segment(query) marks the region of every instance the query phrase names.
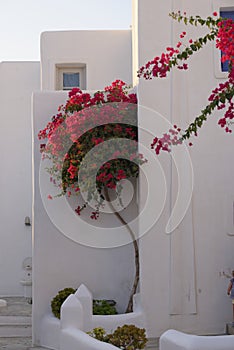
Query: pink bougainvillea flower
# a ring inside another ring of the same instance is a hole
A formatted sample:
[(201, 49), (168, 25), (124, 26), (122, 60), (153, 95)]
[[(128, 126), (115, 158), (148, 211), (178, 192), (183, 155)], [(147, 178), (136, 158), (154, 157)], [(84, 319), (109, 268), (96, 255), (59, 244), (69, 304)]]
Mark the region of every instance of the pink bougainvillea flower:
[(81, 214), (81, 210), (82, 210), (81, 206), (78, 206), (75, 210), (75, 211), (79, 216)]
[[(120, 80), (117, 80), (103, 90), (91, 94), (81, 91), (78, 87), (70, 90), (68, 98), (64, 105), (59, 106), (58, 112), (38, 135), (38, 139), (49, 141), (41, 147), (43, 152), (41, 157), (50, 159), (52, 166), (47, 170), (51, 178), (51, 182), (61, 191), (58, 195), (66, 195), (69, 197), (75, 195), (79, 195), (80, 190), (79, 186), (82, 184), (87, 192), (89, 200), (96, 200), (96, 210), (91, 213), (91, 218), (96, 220), (99, 216), (99, 209), (102, 205), (102, 200), (97, 200), (96, 187), (100, 194), (104, 187), (119, 191), (122, 187), (117, 185), (119, 180), (129, 177), (138, 177), (138, 168), (136, 164), (142, 165), (146, 160), (137, 153), (137, 125), (136, 111), (137, 97), (135, 93), (130, 93), (127, 84)], [(94, 158), (88, 166), (82, 168), (82, 176), (78, 176), (84, 157), (94, 148)], [(133, 141), (128, 149), (122, 149), (120, 140), (126, 138)], [(164, 63), (168, 64), (170, 55), (173, 49), (169, 48), (168, 55), (162, 55), (160, 64)], [(99, 164), (104, 160), (101, 157), (105, 156), (105, 151), (107, 151), (109, 161), (105, 163), (98, 169)], [(86, 205), (82, 205), (76, 207), (75, 212), (79, 215)], [(112, 146), (106, 142), (104, 142), (116, 137), (117, 143)], [(95, 147), (102, 143), (102, 154), (98, 152), (95, 153)], [(89, 181), (89, 177), (96, 178), (96, 185), (93, 185), (93, 181)]]
[(125, 179), (126, 178), (126, 174), (124, 170), (120, 169), (120, 171), (119, 169), (116, 177), (118, 180)]

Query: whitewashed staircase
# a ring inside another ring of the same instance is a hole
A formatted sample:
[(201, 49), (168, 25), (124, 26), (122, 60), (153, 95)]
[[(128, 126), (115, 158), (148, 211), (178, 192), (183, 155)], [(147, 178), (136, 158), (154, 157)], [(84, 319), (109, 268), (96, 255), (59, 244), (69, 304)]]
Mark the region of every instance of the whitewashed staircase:
[(32, 332), (31, 325), (31, 317), (27, 316), (0, 316), (0, 337), (31, 337)]
[(31, 307), (24, 298), (12, 298), (8, 297), (10, 298), (5, 298), (7, 302), (7, 307), (0, 307), (0, 337), (31, 337), (32, 332), (31, 325)]

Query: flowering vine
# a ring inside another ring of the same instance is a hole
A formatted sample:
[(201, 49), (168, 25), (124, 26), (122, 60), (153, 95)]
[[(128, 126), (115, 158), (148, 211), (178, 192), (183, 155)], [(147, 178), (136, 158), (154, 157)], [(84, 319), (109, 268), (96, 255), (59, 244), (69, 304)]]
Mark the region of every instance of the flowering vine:
[[(210, 41), (214, 40), (216, 36), (218, 31), (217, 26), (220, 20), (220, 19), (215, 20), (211, 17), (209, 17), (205, 20), (199, 16), (193, 17), (187, 17), (179, 12), (178, 13), (172, 12), (170, 15), (171, 17), (179, 22), (183, 20), (186, 25), (189, 23), (196, 26), (198, 25), (205, 26), (209, 29), (210, 32), (194, 41), (191, 38), (186, 46), (182, 44), (181, 40), (177, 43), (175, 48), (171, 47), (166, 47), (166, 52), (161, 54), (161, 56), (157, 56), (152, 60), (148, 62), (138, 70), (138, 77), (142, 77), (148, 80), (157, 77), (163, 78), (166, 77), (173, 67), (177, 67), (179, 69), (188, 69), (188, 64), (184, 62), (187, 61), (193, 54), (201, 49), (206, 44)], [(185, 39), (187, 33), (185, 31), (180, 34), (180, 39)], [(186, 47), (182, 50), (183, 46)]]
[[(105, 187), (116, 190), (117, 192), (121, 192), (120, 180), (133, 177), (137, 177), (139, 172), (139, 165), (145, 162), (143, 156), (137, 152), (137, 136), (136, 113), (137, 99), (135, 93), (129, 93), (126, 84), (118, 79), (105, 89), (103, 92), (99, 91), (92, 95), (86, 92), (82, 92), (79, 88), (75, 88), (69, 92), (69, 97), (65, 104), (59, 107), (57, 115), (52, 117), (52, 119), (38, 135), (40, 140), (47, 140), (47, 144), (41, 143), (41, 150), (44, 158), (50, 159), (51, 165), (47, 170), (51, 177), (51, 182), (60, 189), (59, 195), (67, 195), (68, 197), (80, 194), (80, 184), (87, 193), (87, 198), (86, 202), (74, 209), (79, 216), (91, 200), (96, 200), (96, 209), (91, 212), (90, 216), (93, 220), (98, 218), (100, 209), (105, 199), (101, 190)], [(102, 145), (102, 155), (97, 151), (92, 162), (82, 169), (82, 175), (79, 176), (80, 168), (84, 159), (88, 152), (98, 145)], [(125, 139), (132, 141), (126, 145), (121, 141)], [(117, 140), (113, 145), (108, 141), (113, 139)], [(95, 182), (89, 180), (89, 178), (95, 178)], [(104, 159), (108, 153), (108, 160)]]
[[(234, 57), (234, 22), (230, 19), (217, 18), (217, 12), (212, 13), (214, 17), (208, 17), (204, 19), (199, 16), (194, 16), (187, 17), (185, 12), (183, 15), (180, 11), (169, 15), (179, 22), (183, 22), (185, 25), (206, 26), (209, 31), (206, 35), (195, 40), (190, 39), (187, 44), (182, 45), (181, 41), (178, 42), (175, 48), (168, 47), (165, 52), (151, 60), (139, 69), (138, 73), (138, 77), (146, 79), (151, 79), (156, 77), (163, 78), (175, 67), (179, 69), (188, 69), (187, 60), (196, 52), (203, 48), (205, 44), (216, 39), (216, 47), (222, 51), (222, 62), (229, 61), (229, 71), (228, 78), (224, 83), (220, 83), (212, 92), (208, 99), (209, 103), (201, 112), (199, 116), (184, 130), (175, 125), (166, 133), (161, 137), (155, 137), (150, 147), (158, 154), (162, 151), (170, 152), (173, 145), (181, 144), (184, 140), (189, 139), (192, 135), (197, 136), (198, 130), (212, 113), (215, 109), (219, 110), (227, 108), (222, 118), (219, 119), (218, 124), (228, 133), (232, 132), (230, 127), (233, 123), (234, 115), (234, 108), (232, 100), (234, 93), (234, 67), (233, 63)], [(181, 32), (180, 39), (186, 38), (186, 32)], [(189, 146), (193, 145), (190, 141)]]

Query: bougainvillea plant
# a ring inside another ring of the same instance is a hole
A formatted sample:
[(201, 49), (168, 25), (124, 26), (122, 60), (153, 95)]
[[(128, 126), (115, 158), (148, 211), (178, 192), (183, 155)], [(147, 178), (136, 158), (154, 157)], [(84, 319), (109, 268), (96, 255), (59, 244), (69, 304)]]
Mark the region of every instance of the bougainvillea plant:
[[(47, 170), (51, 176), (51, 182), (60, 189), (58, 195), (76, 195), (80, 193), (80, 186), (86, 194), (86, 200), (82, 206), (78, 206), (75, 210), (79, 216), (91, 200), (96, 200), (96, 209), (89, 214), (92, 219), (97, 219), (104, 199), (102, 188), (109, 188), (121, 192), (119, 181), (126, 178), (137, 177), (139, 172), (139, 165), (144, 163), (144, 158), (137, 150), (137, 98), (135, 93), (130, 93), (124, 81), (116, 80), (102, 92), (98, 91), (92, 95), (77, 88), (72, 89), (69, 93), (69, 97), (65, 104), (58, 108), (58, 112), (38, 135), (40, 140), (47, 140), (46, 144), (41, 144), (41, 150), (44, 158), (50, 159), (51, 165)], [(86, 155), (98, 145), (102, 145), (101, 152), (97, 150), (93, 156), (92, 161), (87, 164), (83, 163)], [(132, 141), (127, 143), (122, 142), (126, 139)], [(79, 173), (82, 164), (82, 174)], [(114, 139), (114, 143), (107, 142)], [(94, 177), (96, 181), (91, 181)], [(53, 198), (49, 195), (49, 199)]]
[[(133, 296), (136, 292), (139, 280), (139, 250), (137, 240), (134, 233), (118, 211), (112, 206), (109, 193), (109, 189), (115, 192), (121, 206), (121, 180), (138, 177), (139, 171), (139, 166), (145, 162), (143, 155), (138, 153), (137, 132), (137, 98), (135, 93), (131, 92), (124, 82), (117, 80), (102, 91), (98, 91), (92, 95), (77, 88), (72, 89), (65, 104), (58, 108), (58, 112), (38, 135), (39, 139), (43, 142), (41, 146), (42, 157), (50, 162), (47, 168), (52, 184), (58, 187), (58, 196), (65, 195), (69, 197), (82, 194), (83, 202), (76, 207), (75, 211), (79, 216), (84, 209), (90, 210), (91, 219), (97, 219), (106, 199), (112, 211), (126, 227), (131, 237), (135, 252), (135, 277), (126, 312), (132, 311), (133, 305)], [(52, 195), (48, 194), (48, 199), (53, 199)], [(94, 206), (90, 207), (91, 201)]]
[[(228, 133), (232, 132), (230, 127), (234, 122), (234, 107), (232, 99), (234, 94), (234, 23), (232, 19), (217, 18), (217, 13), (213, 12), (213, 17), (210, 16), (204, 19), (199, 16), (187, 16), (179, 11), (171, 13), (170, 16), (179, 22), (183, 22), (185, 25), (206, 26), (209, 32), (205, 35), (195, 40), (189, 39), (186, 44), (185, 39), (187, 35), (185, 31), (180, 34), (180, 39), (175, 48), (171, 47), (167, 48), (165, 53), (163, 53), (147, 63), (139, 69), (138, 76), (145, 79), (160, 78), (164, 78), (174, 67), (185, 70), (188, 69), (188, 60), (193, 54), (201, 49), (210, 41), (216, 40), (216, 48), (222, 51), (221, 62), (229, 61), (229, 71), (227, 80), (216, 87), (212, 92), (209, 98), (209, 103), (188, 127), (184, 130), (175, 125), (166, 133), (161, 137), (155, 137), (150, 147), (158, 154), (162, 151), (166, 151), (170, 152), (173, 145), (182, 144), (185, 140), (190, 138), (192, 135), (197, 136), (198, 130), (212, 113), (215, 109), (219, 110), (226, 109), (223, 117), (219, 119), (218, 124)], [(193, 145), (190, 141), (189, 146)]]

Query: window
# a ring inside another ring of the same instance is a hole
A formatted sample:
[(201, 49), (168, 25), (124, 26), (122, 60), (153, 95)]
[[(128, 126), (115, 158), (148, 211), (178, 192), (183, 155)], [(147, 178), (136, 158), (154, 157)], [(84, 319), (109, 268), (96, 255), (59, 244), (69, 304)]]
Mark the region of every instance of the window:
[(86, 89), (86, 66), (83, 64), (74, 64), (71, 63), (67, 64), (56, 64), (56, 89), (59, 90), (70, 90), (75, 87), (78, 87), (82, 89)]
[[(234, 22), (234, 9), (230, 9), (230, 10), (223, 8), (225, 9), (220, 9), (220, 16), (223, 18), (228, 18), (233, 20)], [(224, 61), (226, 62), (221, 62), (221, 68), (222, 72), (228, 72), (228, 69), (229, 61)], [(222, 56), (222, 51), (221, 53), (221, 58)]]
[(79, 72), (75, 73), (67, 73), (63, 72), (63, 90), (69, 90), (75, 87), (80, 87), (80, 74)]

